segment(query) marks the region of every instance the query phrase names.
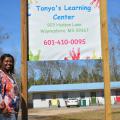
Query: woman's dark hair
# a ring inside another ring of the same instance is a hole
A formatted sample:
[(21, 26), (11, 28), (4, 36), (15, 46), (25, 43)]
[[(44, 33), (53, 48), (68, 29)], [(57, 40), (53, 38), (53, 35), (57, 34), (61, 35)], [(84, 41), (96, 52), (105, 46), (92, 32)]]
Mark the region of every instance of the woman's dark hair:
[(14, 73), (14, 65), (15, 61), (13, 56), (10, 54), (3, 54), (2, 56), (1, 54), (0, 61), (0, 69), (2, 66), (3, 62), (6, 57), (10, 57), (12, 59), (13, 65), (11, 71), (10, 69), (10, 73)]

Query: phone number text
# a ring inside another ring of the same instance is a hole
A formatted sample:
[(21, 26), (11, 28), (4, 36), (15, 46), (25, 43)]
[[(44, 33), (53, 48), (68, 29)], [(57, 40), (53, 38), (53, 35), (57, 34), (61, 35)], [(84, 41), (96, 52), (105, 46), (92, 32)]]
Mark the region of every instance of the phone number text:
[(65, 39), (66, 40), (61, 39), (63, 40), (44, 40), (43, 43), (45, 45), (51, 46), (58, 45), (79, 45), (86, 44), (86, 40), (84, 39), (73, 39), (69, 40)]

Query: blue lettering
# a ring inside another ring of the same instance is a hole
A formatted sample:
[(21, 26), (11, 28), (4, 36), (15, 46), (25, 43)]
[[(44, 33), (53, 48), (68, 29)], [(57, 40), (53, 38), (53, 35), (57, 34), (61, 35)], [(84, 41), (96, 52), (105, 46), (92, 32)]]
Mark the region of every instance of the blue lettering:
[(53, 20), (72, 20), (76, 17), (75, 16), (63, 15), (59, 15), (55, 14), (53, 17)]

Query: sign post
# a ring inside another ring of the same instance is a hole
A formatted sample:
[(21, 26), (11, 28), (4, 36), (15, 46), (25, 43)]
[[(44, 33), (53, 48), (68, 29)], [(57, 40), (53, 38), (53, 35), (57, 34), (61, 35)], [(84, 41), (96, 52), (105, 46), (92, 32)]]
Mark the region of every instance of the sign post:
[(103, 68), (104, 85), (105, 103), (105, 120), (111, 120), (111, 99), (110, 95), (111, 97), (110, 90), (110, 76), (109, 61), (109, 54), (108, 39), (108, 31), (107, 16), (107, 0), (100, 0), (100, 11), (101, 15), (100, 13), (101, 17), (101, 32), (102, 48)]
[(27, 80), (28, 76), (26, 75), (28, 74), (27, 69), (27, 0), (21, 0), (21, 100), (22, 116), (22, 120), (27, 120), (28, 118), (28, 113), (27, 108), (28, 110), (27, 105)]

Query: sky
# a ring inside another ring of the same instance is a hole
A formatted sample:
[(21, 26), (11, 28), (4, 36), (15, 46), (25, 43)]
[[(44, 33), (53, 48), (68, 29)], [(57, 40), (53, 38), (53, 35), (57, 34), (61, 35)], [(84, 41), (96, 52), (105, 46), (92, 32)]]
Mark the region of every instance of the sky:
[[(21, 54), (21, 40), (20, 42), (21, 36), (21, 32), (20, 28), (21, 24), (20, 17), (21, 19), (20, 14), (20, 0), (1, 0), (0, 3), (0, 31), (3, 27), (3, 29), (2, 33), (6, 33), (6, 31), (9, 35), (10, 33), (10, 38), (7, 40), (3, 40), (5, 41), (0, 42), (0, 48), (2, 48), (4, 53), (9, 53), (15, 56), (17, 65), (18, 67), (20, 66)], [(110, 18), (112, 17), (116, 17), (120, 16), (120, 9), (119, 11), (120, 5), (120, 0), (107, 0), (108, 2), (107, 7), (108, 5), (108, 26), (109, 24), (108, 29), (110, 25)], [(110, 36), (112, 37), (116, 39), (117, 39), (115, 35), (110, 31), (109, 32), (109, 38)]]
[(10, 36), (10, 38), (6, 40), (2, 40), (2, 42), (0, 42), (0, 48), (2, 48), (4, 53), (9, 53), (16, 57), (15, 58), (17, 65), (20, 64), (20, 59), (21, 53), (20, 49), (21, 45), (20, 46), (21, 42), (20, 39), (21, 35), (20, 30), (20, 0), (1, 0), (0, 7), (0, 29), (2, 29), (2, 33), (5, 34), (3, 33), (8, 33)]
[(120, 19), (120, 9), (119, 11), (120, 5), (120, 0), (108, 0), (108, 6), (107, 4), (108, 10), (108, 30), (109, 34), (108, 32), (109, 38), (110, 41), (110, 38), (115, 39), (117, 42), (118, 39), (116, 35), (112, 33), (111, 29), (110, 31), (111, 22), (110, 24), (111, 17), (116, 17), (114, 18), (119, 17)]

